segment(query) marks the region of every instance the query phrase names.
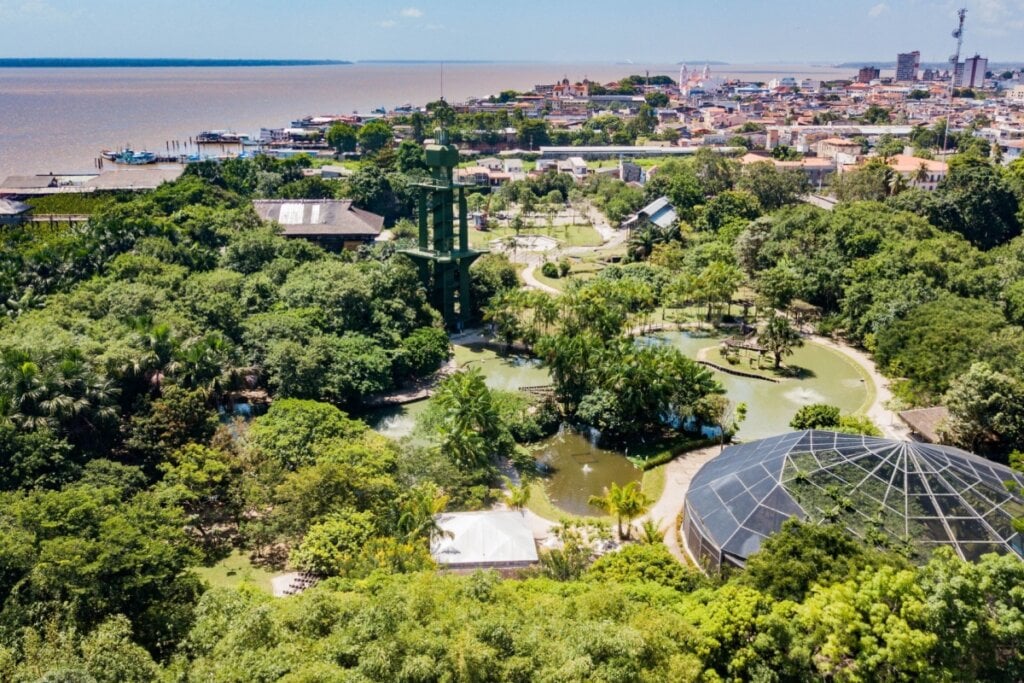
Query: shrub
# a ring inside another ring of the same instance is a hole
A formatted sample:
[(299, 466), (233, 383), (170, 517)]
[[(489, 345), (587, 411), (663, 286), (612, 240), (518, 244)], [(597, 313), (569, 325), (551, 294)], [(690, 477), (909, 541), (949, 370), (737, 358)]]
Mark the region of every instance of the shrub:
[(541, 272), (543, 276), (551, 278), (558, 278), (560, 274), (559, 268), (557, 264), (553, 262), (545, 262), (541, 268)]

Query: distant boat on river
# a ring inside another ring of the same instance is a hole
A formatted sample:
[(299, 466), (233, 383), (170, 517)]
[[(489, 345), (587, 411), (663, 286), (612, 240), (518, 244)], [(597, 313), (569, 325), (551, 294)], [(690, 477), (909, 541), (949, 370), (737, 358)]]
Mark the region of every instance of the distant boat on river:
[[(113, 155), (113, 160), (118, 163), (132, 165), (141, 165), (155, 163), (157, 160), (157, 155), (149, 151), (136, 151), (127, 148)], [(108, 158), (109, 152), (104, 151), (103, 156)]]

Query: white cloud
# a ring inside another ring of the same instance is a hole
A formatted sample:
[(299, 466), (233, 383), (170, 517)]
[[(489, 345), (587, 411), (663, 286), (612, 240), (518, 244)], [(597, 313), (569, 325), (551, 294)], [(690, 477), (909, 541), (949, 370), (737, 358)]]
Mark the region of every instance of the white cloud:
[(64, 11), (54, 6), (47, 0), (26, 0), (22, 2), (0, 2), (0, 18), (7, 19), (37, 19), (59, 21), (67, 21), (80, 15), (83, 10)]
[[(1024, 28), (1024, 20), (1020, 17), (1024, 16), (1024, 0), (976, 0), (974, 16), (981, 22), (980, 34), (998, 36), (1007, 35), (1012, 31), (1018, 31)], [(972, 15), (969, 9), (968, 20), (968, 30), (970, 30)]]
[(425, 27), (426, 30), (436, 31), (445, 29), (445, 25), (438, 23), (428, 23)]
[(401, 17), (408, 18), (420, 18), (424, 16), (424, 12), (418, 8), (412, 7), (402, 9), (399, 13)]
[(383, 20), (378, 23), (379, 26), (383, 28), (392, 28), (396, 26), (397, 22), (393, 20)]
[(890, 11), (889, 7), (885, 2), (879, 3), (870, 8), (867, 15), (871, 18), (877, 18)]

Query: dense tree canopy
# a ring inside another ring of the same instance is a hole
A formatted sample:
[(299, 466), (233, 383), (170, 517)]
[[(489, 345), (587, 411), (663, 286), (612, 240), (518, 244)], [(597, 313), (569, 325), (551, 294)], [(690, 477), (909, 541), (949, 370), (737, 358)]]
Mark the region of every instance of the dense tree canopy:
[[(732, 576), (703, 576), (677, 562), (660, 540), (666, 530), (647, 523), (637, 542), (606, 554), (569, 523), (557, 532), (564, 542), (530, 575), (505, 580), (490, 572), (458, 577), (435, 572), (427, 548), (441, 534), (436, 515), (448, 509), (482, 509), (504, 500), (517, 510), (527, 505), (537, 464), (522, 444), (550, 435), (564, 417), (631, 443), (739, 421), (710, 371), (645, 332), (672, 311), (754, 335), (780, 362), (810, 325), (871, 351), (902, 401), (948, 406), (947, 438), (991, 457), (1019, 463), (1024, 436), (1024, 237), (1020, 237), (1024, 165), (997, 166), (969, 151), (952, 162), (949, 178), (933, 193), (910, 189), (878, 162), (838, 183), (841, 202), (832, 213), (797, 203), (807, 182), (768, 163), (747, 165), (707, 150), (660, 164), (643, 189), (599, 174), (579, 186), (568, 175), (545, 171), (499, 189), (492, 200), (530, 215), (585, 198), (616, 225), (662, 195), (678, 210), (676, 225), (634, 228), (619, 263), (570, 281), (561, 297), (520, 289), (513, 263), (489, 254), (472, 266), (473, 313), (508, 346), (536, 353), (553, 378), (553, 399), (493, 390), (477, 371), (456, 372), (442, 381), (409, 438), (399, 444), (372, 431), (358, 418), (374, 396), (431, 375), (450, 358), (451, 348), (412, 263), (386, 246), (336, 254), (281, 236), (249, 208), (252, 197), (347, 197), (392, 221), (412, 215), (408, 175), (422, 171), (422, 139), (439, 123), (459, 142), (494, 141), (512, 126), (522, 145), (540, 145), (560, 134), (573, 144), (630, 143), (654, 129), (655, 95), (631, 121), (601, 114), (569, 133), (517, 112), (459, 113), (442, 101), (406, 118), (413, 136), (392, 150), (396, 131), (383, 122), (327, 132), (337, 150), (366, 152), (358, 171), (342, 182), (307, 176), (309, 157), (201, 162), (153, 192), (102, 203), (88, 224), (74, 228), (6, 228), (0, 240), (0, 554), (0, 680), (381, 680), (1021, 680), (1022, 563), (992, 556), (970, 565), (939, 550), (924, 567), (852, 539), (836, 528), (789, 524)], [(195, 572), (240, 548), (256, 563), (308, 570), (327, 579), (301, 597), (274, 601), (254, 586), (208, 589)], [(637, 485), (611, 487), (595, 500), (623, 522), (622, 536), (651, 502)], [(867, 419), (816, 405), (799, 412), (793, 426), (872, 433)], [(627, 79), (612, 90), (633, 93), (641, 81)], [(877, 106), (866, 115), (874, 121), (890, 116)]]

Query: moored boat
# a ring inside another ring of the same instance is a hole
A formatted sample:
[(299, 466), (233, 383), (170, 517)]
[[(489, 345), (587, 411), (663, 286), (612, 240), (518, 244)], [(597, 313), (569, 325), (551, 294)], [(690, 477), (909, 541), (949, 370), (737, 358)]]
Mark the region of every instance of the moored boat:
[(133, 165), (139, 165), (155, 163), (157, 157), (155, 153), (148, 151), (135, 151), (128, 148), (117, 154), (114, 160), (118, 163)]

